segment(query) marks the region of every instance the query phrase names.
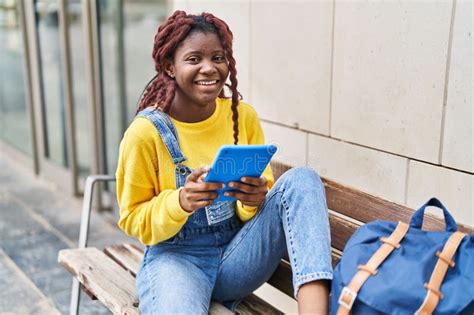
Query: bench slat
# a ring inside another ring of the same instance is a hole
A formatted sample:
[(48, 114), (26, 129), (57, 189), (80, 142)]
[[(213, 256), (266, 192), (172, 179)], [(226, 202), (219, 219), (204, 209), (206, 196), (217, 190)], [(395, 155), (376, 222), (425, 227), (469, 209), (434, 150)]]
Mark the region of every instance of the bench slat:
[(117, 263), (126, 270), (128, 271), (135, 277), (138, 272), (143, 256), (143, 250), (135, 247), (131, 244), (121, 244), (119, 245), (115, 245), (109, 246), (104, 249), (105, 254), (115, 261)]
[[(294, 291), (292, 283), (292, 272), (290, 262), (289, 264), (288, 259), (287, 253), (283, 259), (279, 264), (276, 270), (271, 277), (267, 282), (269, 284), (281, 291), (290, 297), (294, 299), (293, 291)], [(332, 258), (332, 262), (333, 268), (337, 263), (341, 257), (340, 253), (336, 250), (332, 249), (331, 258)]]
[(95, 301), (93, 300), (97, 300), (97, 297), (93, 294), (86, 288), (83, 286), (81, 286), (82, 291), (92, 300)]
[[(344, 185), (338, 183), (329, 179), (321, 177), (326, 189), (327, 204), (328, 208), (361, 222), (365, 223), (376, 220), (380, 220), (409, 222), (414, 210), (410, 208), (369, 194), (354, 188)], [(425, 215), (423, 227), (426, 230), (444, 230), (444, 219), (429, 215)], [(272, 161), (271, 165), (275, 180), (280, 177), (283, 173), (292, 168), (280, 162)], [(470, 234), (474, 233), (474, 228), (462, 224), (458, 224), (458, 230)]]
[(245, 315), (252, 315), (256, 314), (269, 315), (283, 315), (284, 313), (280, 311), (260, 298), (253, 294), (249, 295), (238, 305), (236, 310), (238, 314)]
[(102, 252), (95, 248), (84, 248), (80, 249), (65, 249), (60, 251), (58, 257), (58, 261), (71, 273), (76, 277), (83, 286), (95, 296), (110, 310), (115, 314), (139, 314), (138, 306), (138, 302), (135, 296), (135, 279)]
[(292, 168), (292, 166), (273, 160), (272, 159), (270, 163), (275, 182), (276, 182), (281, 175), (287, 171)]
[[(362, 222), (366, 223), (375, 220), (400, 221), (408, 223), (415, 211), (408, 207), (374, 196), (353, 188), (340, 184), (328, 179), (323, 179), (326, 189), (328, 207), (333, 210)], [(430, 214), (425, 214), (423, 222), (423, 229), (431, 231), (436, 230), (445, 230), (444, 218), (439, 218)], [(458, 230), (467, 233), (473, 233), (474, 229), (465, 225), (458, 224)]]
[(331, 246), (342, 251), (344, 248), (347, 242), (352, 235), (360, 226), (356, 224), (342, 218), (334, 215), (330, 213), (329, 218), (331, 238)]
[[(107, 246), (103, 251), (118, 264), (135, 276), (139, 268), (143, 253), (140, 248), (138, 248), (131, 244), (122, 244), (118, 245)], [(288, 262), (288, 255), (285, 256), (286, 261), (282, 260), (273, 275), (268, 281), (268, 283), (286, 294), (292, 298), (293, 298), (292, 274), (290, 265)], [(339, 252), (332, 249), (332, 265), (335, 266), (339, 260), (341, 256)]]
[[(131, 244), (121, 244), (119, 245), (115, 245), (109, 246), (104, 249), (105, 254), (107, 255), (120, 266), (129, 272), (135, 277), (139, 269), (143, 254), (143, 250)], [(256, 310), (260, 314), (282, 314), (281, 312), (263, 300), (254, 295), (245, 298), (237, 307), (239, 314), (255, 314)], [(223, 308), (227, 310), (225, 307), (217, 303), (213, 303), (210, 310), (210, 314), (222, 314)]]
[(209, 310), (209, 315), (233, 315), (235, 314), (221, 304), (216, 302), (211, 302)]
[(281, 291), (290, 297), (294, 299), (293, 293), (292, 276), (292, 272), (291, 267), (289, 263), (284, 261), (281, 261), (278, 266), (276, 270), (271, 277), (267, 282), (269, 284)]

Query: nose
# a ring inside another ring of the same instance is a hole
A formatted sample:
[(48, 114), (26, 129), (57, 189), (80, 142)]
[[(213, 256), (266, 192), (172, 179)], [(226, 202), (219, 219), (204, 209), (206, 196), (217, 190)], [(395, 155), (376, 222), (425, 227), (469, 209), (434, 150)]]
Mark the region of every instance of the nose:
[(200, 72), (203, 74), (213, 74), (217, 72), (217, 70), (213, 62), (209, 60), (203, 60), (202, 65), (200, 69)]

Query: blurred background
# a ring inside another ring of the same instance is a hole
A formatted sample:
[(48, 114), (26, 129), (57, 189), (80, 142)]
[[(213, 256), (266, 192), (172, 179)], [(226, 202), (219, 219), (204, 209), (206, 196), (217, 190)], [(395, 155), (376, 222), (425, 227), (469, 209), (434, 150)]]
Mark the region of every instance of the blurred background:
[[(157, 27), (167, 16), (170, 9), (166, 1), (141, 1), (105, 0), (91, 1), (69, 0), (64, 1), (52, 0), (22, 1), (2, 0), (0, 20), (1, 34), (1, 54), (0, 58), (1, 84), (1, 138), (7, 143), (30, 158), (35, 172), (42, 176), (51, 176), (53, 180), (64, 180), (64, 187), (76, 195), (81, 193), (82, 179), (92, 173), (111, 173), (115, 172), (117, 149), (122, 133), (135, 113), (135, 104), (145, 84), (155, 74), (150, 52)], [(100, 152), (94, 152), (98, 144), (101, 148)]]
[[(49, 255), (61, 248), (72, 246), (77, 242), (80, 204), (85, 178), (90, 174), (114, 174), (117, 163), (118, 148), (123, 132), (133, 118), (137, 101), (145, 85), (155, 73), (151, 53), (155, 31), (173, 10), (180, 9), (193, 13), (208, 11), (225, 20), (234, 34), (234, 48), (241, 94), (259, 113), (268, 142), (276, 143), (281, 147), (277, 160), (293, 165), (311, 165), (323, 176), (416, 209), (431, 196), (439, 197), (460, 223), (474, 226), (474, 155), (473, 2), (467, 0), (421, 1), (364, 1), (360, 0), (286, 1), (76, 0), (0, 0), (0, 164), (1, 194), (2, 272), (27, 275), (35, 292), (44, 296), (50, 308), (67, 312), (70, 277), (61, 270), (35, 279), (38, 270), (56, 268), (43, 263), (32, 271), (28, 269), (35, 257), (22, 254), (39, 246), (37, 224), (57, 237)], [(117, 215), (113, 186), (101, 187), (95, 205), (100, 212), (96, 242), (122, 237), (115, 227)], [(54, 289), (44, 282), (54, 276), (65, 284)], [(13, 306), (2, 305), (0, 312), (23, 312)], [(29, 231), (23, 252), (17, 242)], [(84, 312), (106, 312), (102, 309), (85, 306)], [(16, 294), (11, 290), (3, 295), (2, 301)], [(0, 289), (11, 287), (8, 282), (0, 280)], [(23, 218), (18, 209), (26, 208)]]

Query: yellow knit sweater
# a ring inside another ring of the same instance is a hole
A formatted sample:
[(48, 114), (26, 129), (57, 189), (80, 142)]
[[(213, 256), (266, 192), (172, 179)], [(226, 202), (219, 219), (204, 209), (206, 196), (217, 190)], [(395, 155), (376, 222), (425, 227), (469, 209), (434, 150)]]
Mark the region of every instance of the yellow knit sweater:
[[(179, 193), (180, 189), (176, 189), (175, 176), (175, 166), (154, 125), (146, 118), (138, 117), (131, 124), (125, 133), (120, 146), (118, 166), (116, 173), (117, 183), (117, 196), (120, 208), (119, 227), (129, 235), (138, 238), (142, 244), (152, 245), (169, 238), (178, 233), (191, 213), (187, 212), (181, 208), (179, 201)], [(178, 130), (179, 144), (182, 151), (187, 160), (183, 163), (192, 169), (211, 164), (218, 150), (223, 144), (233, 144), (233, 127), (231, 105), (231, 100), (217, 98), (216, 103), (216, 110), (210, 117), (203, 121), (195, 123), (186, 123), (172, 120)], [(264, 136), (258, 117), (254, 109), (248, 104), (241, 102), (238, 107), (239, 117), (239, 144), (264, 144)], [(255, 215), (256, 208), (243, 206), (237, 201), (236, 213), (242, 221), (247, 221)], [(274, 180), (269, 165), (263, 175), (268, 179), (268, 189), (272, 187)]]

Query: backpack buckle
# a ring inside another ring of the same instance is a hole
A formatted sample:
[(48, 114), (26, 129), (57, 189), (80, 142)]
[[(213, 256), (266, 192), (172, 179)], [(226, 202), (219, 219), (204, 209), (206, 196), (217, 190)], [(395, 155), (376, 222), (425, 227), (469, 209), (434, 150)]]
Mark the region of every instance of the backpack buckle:
[(357, 296), (357, 293), (351, 290), (349, 287), (345, 286), (342, 291), (340, 295), (338, 300), (338, 304), (342, 306), (348, 310), (351, 310)]

